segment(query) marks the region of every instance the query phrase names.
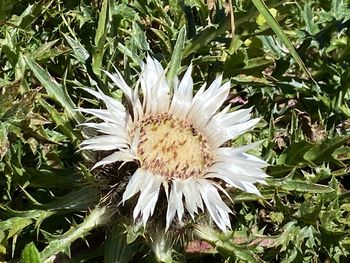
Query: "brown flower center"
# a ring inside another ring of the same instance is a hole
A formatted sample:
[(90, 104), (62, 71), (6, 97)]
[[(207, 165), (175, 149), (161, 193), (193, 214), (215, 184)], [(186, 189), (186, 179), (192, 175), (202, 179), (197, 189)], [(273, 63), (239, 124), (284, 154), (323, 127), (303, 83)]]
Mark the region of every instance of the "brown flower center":
[(167, 176), (169, 180), (175, 178), (184, 178), (195, 177), (201, 175), (211, 162), (212, 158), (208, 144), (206, 140), (193, 126), (191, 122), (176, 119), (168, 114), (164, 113), (162, 114), (154, 114), (143, 120), (140, 126), (140, 141), (138, 147), (138, 153), (141, 163), (141, 167), (152, 172), (160, 175)]

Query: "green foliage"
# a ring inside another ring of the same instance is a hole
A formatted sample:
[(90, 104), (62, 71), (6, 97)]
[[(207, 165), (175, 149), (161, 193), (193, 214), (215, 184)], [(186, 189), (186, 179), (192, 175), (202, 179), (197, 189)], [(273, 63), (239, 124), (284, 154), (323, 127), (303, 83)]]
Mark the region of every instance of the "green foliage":
[[(203, 82), (210, 82), (220, 74), (232, 83), (232, 91), (227, 102), (238, 108), (254, 106), (254, 114), (262, 118), (258, 128), (233, 142), (233, 146), (263, 139), (259, 149), (251, 153), (263, 157), (269, 164), (267, 185), (259, 186), (262, 198), (233, 189), (230, 194), (233, 201), (232, 230), (226, 234), (220, 233), (199, 217), (199, 223), (194, 226), (194, 236), (178, 232), (167, 246), (172, 246), (169, 260), (178, 261), (201, 262), (206, 260), (224, 262), (348, 262), (350, 257), (350, 191), (349, 177), (350, 151), (350, 66), (350, 17), (349, 0), (316, 0), (288, 2), (284, 1), (238, 0), (232, 1), (235, 28), (231, 28), (230, 1), (205, 1), (195, 0), (173, 1), (158, 0), (46, 1), (0, 0), (0, 256), (0, 261), (27, 262), (51, 262), (55, 259), (62, 262), (153, 262), (161, 258), (153, 252), (157, 233), (157, 217), (146, 230), (132, 223), (132, 207), (120, 206), (120, 191), (116, 195), (98, 179), (104, 175), (88, 169), (101, 157), (91, 153), (78, 151), (84, 134), (89, 133), (79, 126), (86, 118), (74, 109), (81, 107), (99, 107), (98, 102), (86, 93), (83, 88), (97, 86), (109, 95), (122, 100), (121, 90), (111, 86), (103, 70), (113, 72), (116, 66), (132, 87), (141, 63), (148, 54), (158, 59), (168, 70), (168, 79), (181, 74), (189, 64), (193, 64), (195, 89), (199, 88)], [(195, 252), (179, 236), (208, 242)]]

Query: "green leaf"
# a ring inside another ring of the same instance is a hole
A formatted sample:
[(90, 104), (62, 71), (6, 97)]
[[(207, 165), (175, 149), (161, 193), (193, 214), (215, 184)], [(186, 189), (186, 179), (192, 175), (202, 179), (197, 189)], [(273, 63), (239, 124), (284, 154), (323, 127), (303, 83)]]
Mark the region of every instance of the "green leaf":
[(169, 64), (169, 70), (167, 76), (169, 81), (172, 87), (172, 82), (174, 78), (178, 73), (181, 66), (182, 54), (186, 38), (186, 28), (182, 27), (178, 35), (178, 36), (172, 55), (171, 60)]
[(82, 117), (79, 112), (74, 111), (75, 106), (73, 102), (69, 96), (66, 90), (62, 85), (58, 84), (54, 78), (45, 70), (39, 65), (31, 59), (27, 57), (24, 57), (27, 65), (31, 69), (35, 76), (45, 88), (49, 96), (63, 107), (69, 115), (73, 117), (80, 122), (84, 121)]
[(75, 186), (74, 183), (76, 183), (81, 177), (77, 174), (75, 170), (71, 168), (61, 169), (56, 169), (49, 167), (43, 167), (39, 169), (30, 167), (25, 167), (25, 172), (26, 177), (30, 180), (30, 187), (35, 188), (63, 188), (67, 187), (70, 188)]
[(13, 217), (1, 222), (0, 223), (0, 232), (2, 231), (6, 231), (7, 238), (10, 238), (18, 234), (25, 228), (33, 223), (33, 219), (32, 218), (18, 217)]
[(9, 148), (9, 142), (7, 136), (8, 138), (8, 126), (10, 126), (6, 123), (0, 122), (0, 161), (1, 161), (8, 150)]
[(194, 37), (186, 46), (184, 49), (183, 54), (184, 59), (197, 51), (202, 47), (209, 43), (216, 38), (222, 34), (229, 28), (229, 24), (228, 23), (224, 23), (224, 24), (217, 28), (212, 26), (205, 29), (199, 34)]
[[(262, 14), (261, 15), (260, 13), (256, 19), (256, 23), (260, 26), (264, 25), (266, 22), (266, 20)], [(270, 8), (269, 11), (272, 15), (275, 19), (276, 17), (278, 12), (277, 9), (273, 8)]]
[(40, 60), (44, 58), (50, 57), (51, 56), (46, 54), (50, 53), (52, 47), (57, 43), (58, 39), (52, 41), (46, 42), (39, 47), (33, 55), (35, 56), (33, 58), (36, 60)]
[(138, 250), (138, 246), (137, 242), (130, 244), (127, 243), (126, 233), (124, 228), (115, 226), (112, 230), (108, 232), (107, 240), (105, 246), (105, 251), (104, 262), (109, 263), (126, 263), (130, 262), (133, 256)]
[(0, 2), (0, 19), (5, 19), (3, 18), (9, 17), (10, 12), (13, 7), (19, 2), (21, 1), (19, 0), (3, 0), (1, 1)]
[(288, 179), (283, 178), (281, 179), (266, 179), (266, 182), (271, 186), (278, 187), (282, 189), (282, 190), (295, 192), (312, 193), (329, 193), (334, 191), (334, 189), (328, 186), (306, 182), (304, 181)]
[(42, 262), (40, 256), (40, 255), (34, 243), (32, 242), (28, 244), (27, 244), (23, 250), (22, 253), (20, 263), (40, 263)]
[(69, 253), (71, 244), (76, 240), (80, 238), (83, 238), (88, 235), (91, 230), (100, 226), (107, 223), (111, 217), (114, 213), (114, 210), (104, 207), (95, 207), (85, 218), (83, 222), (77, 226), (72, 226), (71, 229), (62, 235), (57, 236), (53, 236), (52, 240), (40, 254), (43, 261), (44, 262), (53, 255), (54, 255), (60, 252), (64, 252)]
[(94, 40), (96, 48), (93, 54), (92, 63), (92, 67), (93, 71), (96, 75), (100, 77), (101, 75), (102, 61), (105, 50), (105, 45), (107, 33), (108, 18), (109, 4), (109, 0), (103, 0), (102, 7), (99, 16), (98, 25), (95, 36)]
[(298, 142), (292, 142), (292, 143), (286, 151), (287, 152), (282, 153), (278, 159), (278, 164), (281, 165), (299, 166), (304, 164), (306, 162), (304, 158), (305, 153), (312, 147), (312, 143), (305, 141), (300, 141)]
[(133, 62), (137, 64), (138, 65), (142, 65), (143, 61), (141, 58), (126, 46), (121, 43), (118, 43), (117, 47), (120, 51), (121, 52), (125, 55), (131, 58)]
[[(67, 116), (64, 115), (59, 113), (56, 109), (44, 100), (40, 99), (39, 101), (42, 107), (49, 113), (52, 120), (66, 137), (70, 139), (70, 141), (74, 143), (76, 145), (78, 145), (82, 138), (75, 132), (67, 117)], [(84, 117), (80, 114), (75, 116), (78, 118), (80, 123), (84, 122)], [(73, 113), (77, 113), (75, 110)]]
[(265, 18), (266, 22), (276, 34), (291, 53), (293, 57), (299, 65), (310, 78), (313, 79), (313, 78), (311, 74), (306, 67), (304, 63), (297, 52), (289, 39), (283, 30), (269, 10), (263, 0), (252, 0), (253, 3), (256, 7), (262, 16)]
[(276, 190), (261, 190), (260, 192), (263, 197), (258, 196), (254, 194), (252, 194), (242, 191), (239, 192), (233, 196), (232, 197), (234, 203), (240, 203), (252, 201), (258, 201), (264, 199), (272, 199), (274, 195), (275, 191)]
[(99, 197), (99, 193), (96, 188), (89, 187), (85, 187), (79, 190), (75, 189), (64, 196), (55, 198), (56, 199), (44, 207), (50, 211), (53, 210), (63, 210), (78, 211), (85, 210), (97, 203), (98, 203)]
[(258, 256), (254, 254), (253, 250), (236, 244), (232, 240), (232, 239), (221, 233), (216, 231), (208, 226), (201, 225), (197, 225), (194, 231), (195, 235), (199, 237), (200, 239), (205, 241), (213, 245), (217, 250), (221, 251), (230, 255), (234, 255), (238, 259), (244, 262), (248, 262), (257, 263), (262, 262), (262, 261)]
[(340, 147), (350, 140), (350, 136), (339, 136), (334, 138), (325, 140), (324, 142), (313, 147), (303, 155), (304, 159), (310, 162), (317, 164), (319, 164), (323, 162), (332, 160), (332, 153)]
[(68, 43), (72, 49), (75, 56), (80, 62), (85, 63), (88, 58), (89, 58), (89, 54), (87, 50), (84, 48), (80, 42), (76, 40), (65, 34), (62, 35), (66, 38), (66, 39)]

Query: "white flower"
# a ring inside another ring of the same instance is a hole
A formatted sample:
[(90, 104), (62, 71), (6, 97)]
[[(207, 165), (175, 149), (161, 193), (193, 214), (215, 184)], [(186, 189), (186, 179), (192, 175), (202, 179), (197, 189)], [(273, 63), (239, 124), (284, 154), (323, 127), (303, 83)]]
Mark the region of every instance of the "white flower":
[(193, 97), (193, 81), (191, 76), (192, 66), (189, 67), (181, 81), (174, 80), (174, 93), (171, 97), (164, 70), (158, 61), (148, 57), (146, 65), (142, 66), (139, 83), (142, 93), (142, 100), (137, 87), (133, 90), (126, 84), (119, 72), (115, 74), (106, 73), (123, 92), (132, 105), (132, 111), (128, 112), (120, 101), (107, 96), (100, 91), (87, 90), (94, 96), (104, 101), (107, 109), (80, 109), (81, 111), (95, 116), (104, 122), (98, 123), (87, 123), (83, 125), (96, 129), (101, 135), (82, 141), (82, 149), (101, 151), (114, 150), (112, 154), (96, 163), (95, 167), (116, 162), (138, 161), (139, 166), (128, 183), (122, 198), (123, 202), (140, 192), (133, 214), (134, 219), (141, 219), (144, 225), (154, 212), (160, 189), (163, 185), (168, 201), (166, 227), (168, 229), (176, 214), (180, 223), (186, 210), (193, 219), (200, 211), (208, 210), (213, 220), (221, 230), (226, 231), (230, 226), (229, 214), (231, 210), (222, 200), (218, 189), (228, 196), (221, 183), (222, 181), (229, 185), (250, 193), (261, 195), (254, 183), (265, 183), (264, 179), (267, 175), (260, 169), (267, 165), (265, 161), (244, 152), (254, 148), (256, 144), (233, 148), (220, 146), (249, 130), (258, 123), (260, 119), (250, 119), (250, 108), (229, 112), (230, 106), (218, 111), (229, 94), (230, 82), (221, 85), (222, 77), (218, 78), (206, 89), (204, 84)]

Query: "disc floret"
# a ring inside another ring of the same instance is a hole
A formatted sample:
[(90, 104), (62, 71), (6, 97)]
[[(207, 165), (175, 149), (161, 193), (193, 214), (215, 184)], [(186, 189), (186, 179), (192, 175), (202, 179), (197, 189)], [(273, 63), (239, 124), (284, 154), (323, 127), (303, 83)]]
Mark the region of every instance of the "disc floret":
[(142, 121), (140, 125), (140, 139), (138, 147), (138, 153), (141, 164), (141, 168), (166, 177), (170, 180), (177, 178), (185, 179), (192, 177), (197, 177), (201, 176), (210, 164), (212, 160), (212, 156), (206, 138), (197, 131), (189, 120), (181, 120), (167, 113), (153, 114)]

